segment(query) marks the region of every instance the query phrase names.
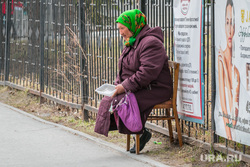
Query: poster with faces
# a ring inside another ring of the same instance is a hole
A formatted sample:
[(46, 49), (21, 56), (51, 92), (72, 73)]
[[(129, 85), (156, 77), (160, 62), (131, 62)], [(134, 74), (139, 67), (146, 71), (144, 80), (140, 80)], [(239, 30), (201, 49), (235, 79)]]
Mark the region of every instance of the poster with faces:
[(250, 0), (241, 0), (240, 3), (235, 0), (221, 0), (215, 2), (215, 61), (216, 83), (216, 95), (214, 115), (216, 132), (218, 135), (226, 138), (246, 145), (250, 145), (250, 68)]

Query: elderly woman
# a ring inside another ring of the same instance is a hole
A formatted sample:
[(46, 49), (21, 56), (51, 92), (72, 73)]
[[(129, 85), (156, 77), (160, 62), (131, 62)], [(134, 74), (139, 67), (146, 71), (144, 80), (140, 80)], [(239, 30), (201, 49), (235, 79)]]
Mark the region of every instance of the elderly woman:
[[(133, 132), (129, 131), (118, 116), (116, 110), (112, 115), (108, 111), (112, 103), (113, 109), (124, 96), (126, 91), (133, 92), (137, 100), (140, 112), (143, 128), (138, 134), (142, 134), (140, 137), (140, 151), (144, 148), (145, 144), (150, 140), (151, 134), (148, 130), (144, 128), (148, 116), (155, 105), (170, 99), (172, 95), (172, 82), (168, 65), (168, 58), (165, 51), (163, 43), (164, 41), (162, 31), (160, 27), (150, 28), (147, 24), (146, 16), (138, 9), (126, 11), (120, 15), (116, 21), (120, 34), (125, 40), (124, 44), (125, 46), (119, 60), (119, 73), (115, 82), (116, 90), (112, 97), (104, 97), (100, 104), (96, 122), (95, 132), (106, 135), (107, 136), (109, 130), (119, 130), (119, 133), (128, 134), (133, 134)], [(131, 153), (135, 153), (135, 146), (129, 150)]]

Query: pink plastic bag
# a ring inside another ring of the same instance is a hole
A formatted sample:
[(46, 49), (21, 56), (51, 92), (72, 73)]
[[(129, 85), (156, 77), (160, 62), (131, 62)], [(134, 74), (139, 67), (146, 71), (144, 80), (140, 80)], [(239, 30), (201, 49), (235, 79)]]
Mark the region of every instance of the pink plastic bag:
[(120, 101), (117, 105), (116, 108), (117, 111), (119, 116), (126, 127), (132, 132), (138, 132), (142, 130), (142, 123), (139, 109), (138, 104), (136, 98), (134, 94), (130, 92), (128, 92)]

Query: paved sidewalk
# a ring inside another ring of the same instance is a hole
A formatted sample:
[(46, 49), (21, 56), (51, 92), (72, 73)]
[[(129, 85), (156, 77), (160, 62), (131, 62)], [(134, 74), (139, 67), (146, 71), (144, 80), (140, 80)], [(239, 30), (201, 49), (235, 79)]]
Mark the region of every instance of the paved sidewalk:
[(76, 167), (80, 166), (87, 167), (111, 167), (115, 166), (120, 167), (132, 167), (167, 166), (142, 155), (131, 154), (125, 151), (125, 148), (121, 148), (111, 143), (106, 142), (102, 140), (64, 126), (46, 121), (20, 110), (10, 106), (0, 103), (0, 167), (54, 167), (58, 166), (63, 167)]

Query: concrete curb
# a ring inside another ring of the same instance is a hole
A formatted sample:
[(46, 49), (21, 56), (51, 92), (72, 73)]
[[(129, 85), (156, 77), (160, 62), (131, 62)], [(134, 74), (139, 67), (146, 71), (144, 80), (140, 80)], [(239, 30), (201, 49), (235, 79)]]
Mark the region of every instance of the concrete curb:
[(57, 127), (62, 129), (71, 133), (85, 138), (97, 143), (97, 144), (105, 146), (117, 151), (118, 152), (125, 155), (126, 156), (136, 160), (142, 162), (146, 164), (149, 164), (153, 166), (160, 167), (170, 167), (170, 166), (163, 164), (157, 161), (153, 160), (146, 156), (141, 154), (140, 155), (132, 154), (128, 152), (125, 151), (125, 148), (122, 148), (112, 143), (107, 142), (99, 138), (97, 138), (79, 131), (72, 129), (62, 125), (51, 122), (45, 120), (35, 116), (26, 112), (16, 108), (0, 102), (0, 106), (1, 105), (10, 109), (26, 116), (43, 123)]

